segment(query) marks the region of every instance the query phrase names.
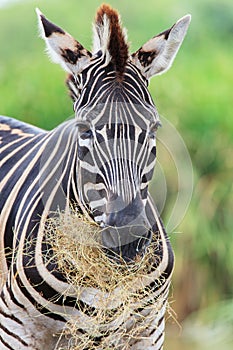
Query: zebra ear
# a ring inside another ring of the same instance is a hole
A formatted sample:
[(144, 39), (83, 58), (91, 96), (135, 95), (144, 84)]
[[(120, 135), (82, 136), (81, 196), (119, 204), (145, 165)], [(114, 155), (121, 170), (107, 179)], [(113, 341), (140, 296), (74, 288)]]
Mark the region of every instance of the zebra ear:
[(191, 15), (186, 15), (175, 23), (171, 28), (159, 34), (151, 39), (147, 42), (137, 51), (131, 55), (131, 59), (132, 63), (136, 65), (141, 71), (144, 76), (148, 79), (155, 75), (162, 74), (170, 68), (186, 34), (189, 25), (191, 20)]
[(59, 63), (63, 68), (70, 73), (77, 74), (89, 65), (92, 54), (87, 50), (77, 41), (68, 33), (56, 25), (51, 22), (41, 13), (39, 9), (36, 10), (38, 17), (40, 31), (41, 33), (41, 37), (45, 40), (47, 48), (48, 53), (51, 58), (55, 63)]

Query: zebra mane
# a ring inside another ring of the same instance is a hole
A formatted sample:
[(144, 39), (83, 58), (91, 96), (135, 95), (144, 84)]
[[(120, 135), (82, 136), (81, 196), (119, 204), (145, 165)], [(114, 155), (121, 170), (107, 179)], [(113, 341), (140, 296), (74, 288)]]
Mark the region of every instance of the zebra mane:
[(93, 52), (95, 53), (101, 50), (106, 56), (108, 60), (114, 64), (117, 76), (121, 81), (125, 70), (126, 63), (129, 56), (128, 49), (126, 30), (122, 27), (119, 13), (108, 5), (104, 4), (98, 9), (96, 16), (95, 23), (93, 27), (94, 34), (93, 47)]

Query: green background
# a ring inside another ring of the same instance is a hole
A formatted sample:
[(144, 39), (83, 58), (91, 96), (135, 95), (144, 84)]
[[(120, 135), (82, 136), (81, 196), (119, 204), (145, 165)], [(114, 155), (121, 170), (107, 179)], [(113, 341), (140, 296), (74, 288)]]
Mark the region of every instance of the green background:
[[(180, 226), (170, 236), (175, 251), (176, 261), (170, 300), (171, 307), (177, 315), (177, 321), (168, 315), (166, 349), (178, 350), (233, 349), (233, 235), (232, 231), (233, 201), (232, 189), (233, 167), (233, 118), (232, 114), (233, 100), (233, 5), (232, 0), (197, 0), (193, 1), (167, 0), (122, 1), (110, 0), (110, 4), (119, 10), (124, 24), (127, 28), (132, 51), (136, 50), (148, 39), (171, 26), (179, 18), (188, 13), (192, 13), (192, 22), (186, 38), (171, 70), (164, 75), (152, 79), (149, 88), (160, 114), (169, 120), (183, 138), (191, 157), (194, 175), (194, 185), (192, 199), (186, 215)], [(101, 1), (61, 0), (39, 1), (26, 1), (0, 8), (0, 113), (49, 129), (53, 128), (73, 113), (72, 104), (68, 96), (64, 82), (65, 74), (60, 67), (50, 62), (44, 52), (44, 43), (38, 37), (37, 21), (34, 8), (38, 6), (47, 17), (68, 31), (86, 47), (90, 49), (92, 36), (91, 25), (95, 12)], [(176, 191), (177, 185), (173, 178), (169, 160), (161, 156), (158, 149), (158, 158), (166, 174), (167, 196), (165, 208), (162, 214), (166, 225)], [(150, 188), (156, 194), (156, 180)]]

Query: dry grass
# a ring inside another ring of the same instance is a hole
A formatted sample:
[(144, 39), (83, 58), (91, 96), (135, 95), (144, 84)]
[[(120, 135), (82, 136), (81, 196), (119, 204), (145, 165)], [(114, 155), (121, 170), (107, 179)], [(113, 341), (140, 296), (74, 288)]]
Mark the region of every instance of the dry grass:
[[(157, 245), (156, 241), (152, 244), (143, 258), (136, 258), (134, 263), (128, 264), (123, 261), (117, 262), (108, 258), (101, 245), (101, 232), (98, 226), (89, 222), (74, 211), (69, 214), (60, 213), (47, 221), (46, 226), (46, 234), (49, 244), (51, 244), (58, 267), (74, 290), (78, 300), (85, 301), (89, 310), (88, 315), (85, 309), (81, 314), (69, 321), (66, 326), (61, 338), (69, 337), (68, 347), (62, 347), (58, 344), (57, 349), (88, 350), (97, 349), (126, 349), (138, 340), (148, 336), (152, 329), (156, 329), (156, 324), (153, 324), (156, 315), (163, 306), (164, 302), (163, 298), (155, 300), (155, 291), (145, 287), (155, 280), (155, 252)], [(80, 328), (86, 332), (79, 332)]]

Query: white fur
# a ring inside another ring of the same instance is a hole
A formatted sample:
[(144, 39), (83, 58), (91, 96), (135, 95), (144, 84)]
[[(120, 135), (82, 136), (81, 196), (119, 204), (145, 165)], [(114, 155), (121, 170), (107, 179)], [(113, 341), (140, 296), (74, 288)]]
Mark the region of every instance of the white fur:
[(157, 51), (157, 54), (149, 66), (144, 67), (141, 63), (136, 52), (136, 55), (131, 59), (134, 64), (139, 68), (144, 76), (148, 79), (154, 75), (162, 74), (168, 70), (171, 66), (178, 51), (182, 43), (187, 31), (189, 25), (191, 20), (191, 15), (187, 15), (178, 20), (172, 29), (167, 40), (165, 39), (163, 35), (159, 36), (156, 36), (145, 43), (140, 51), (149, 52)]
[(101, 25), (93, 24), (93, 53), (97, 53), (100, 49), (101, 50), (105, 53), (107, 50), (110, 38), (110, 25), (109, 18), (104, 13), (103, 20), (103, 25)]

